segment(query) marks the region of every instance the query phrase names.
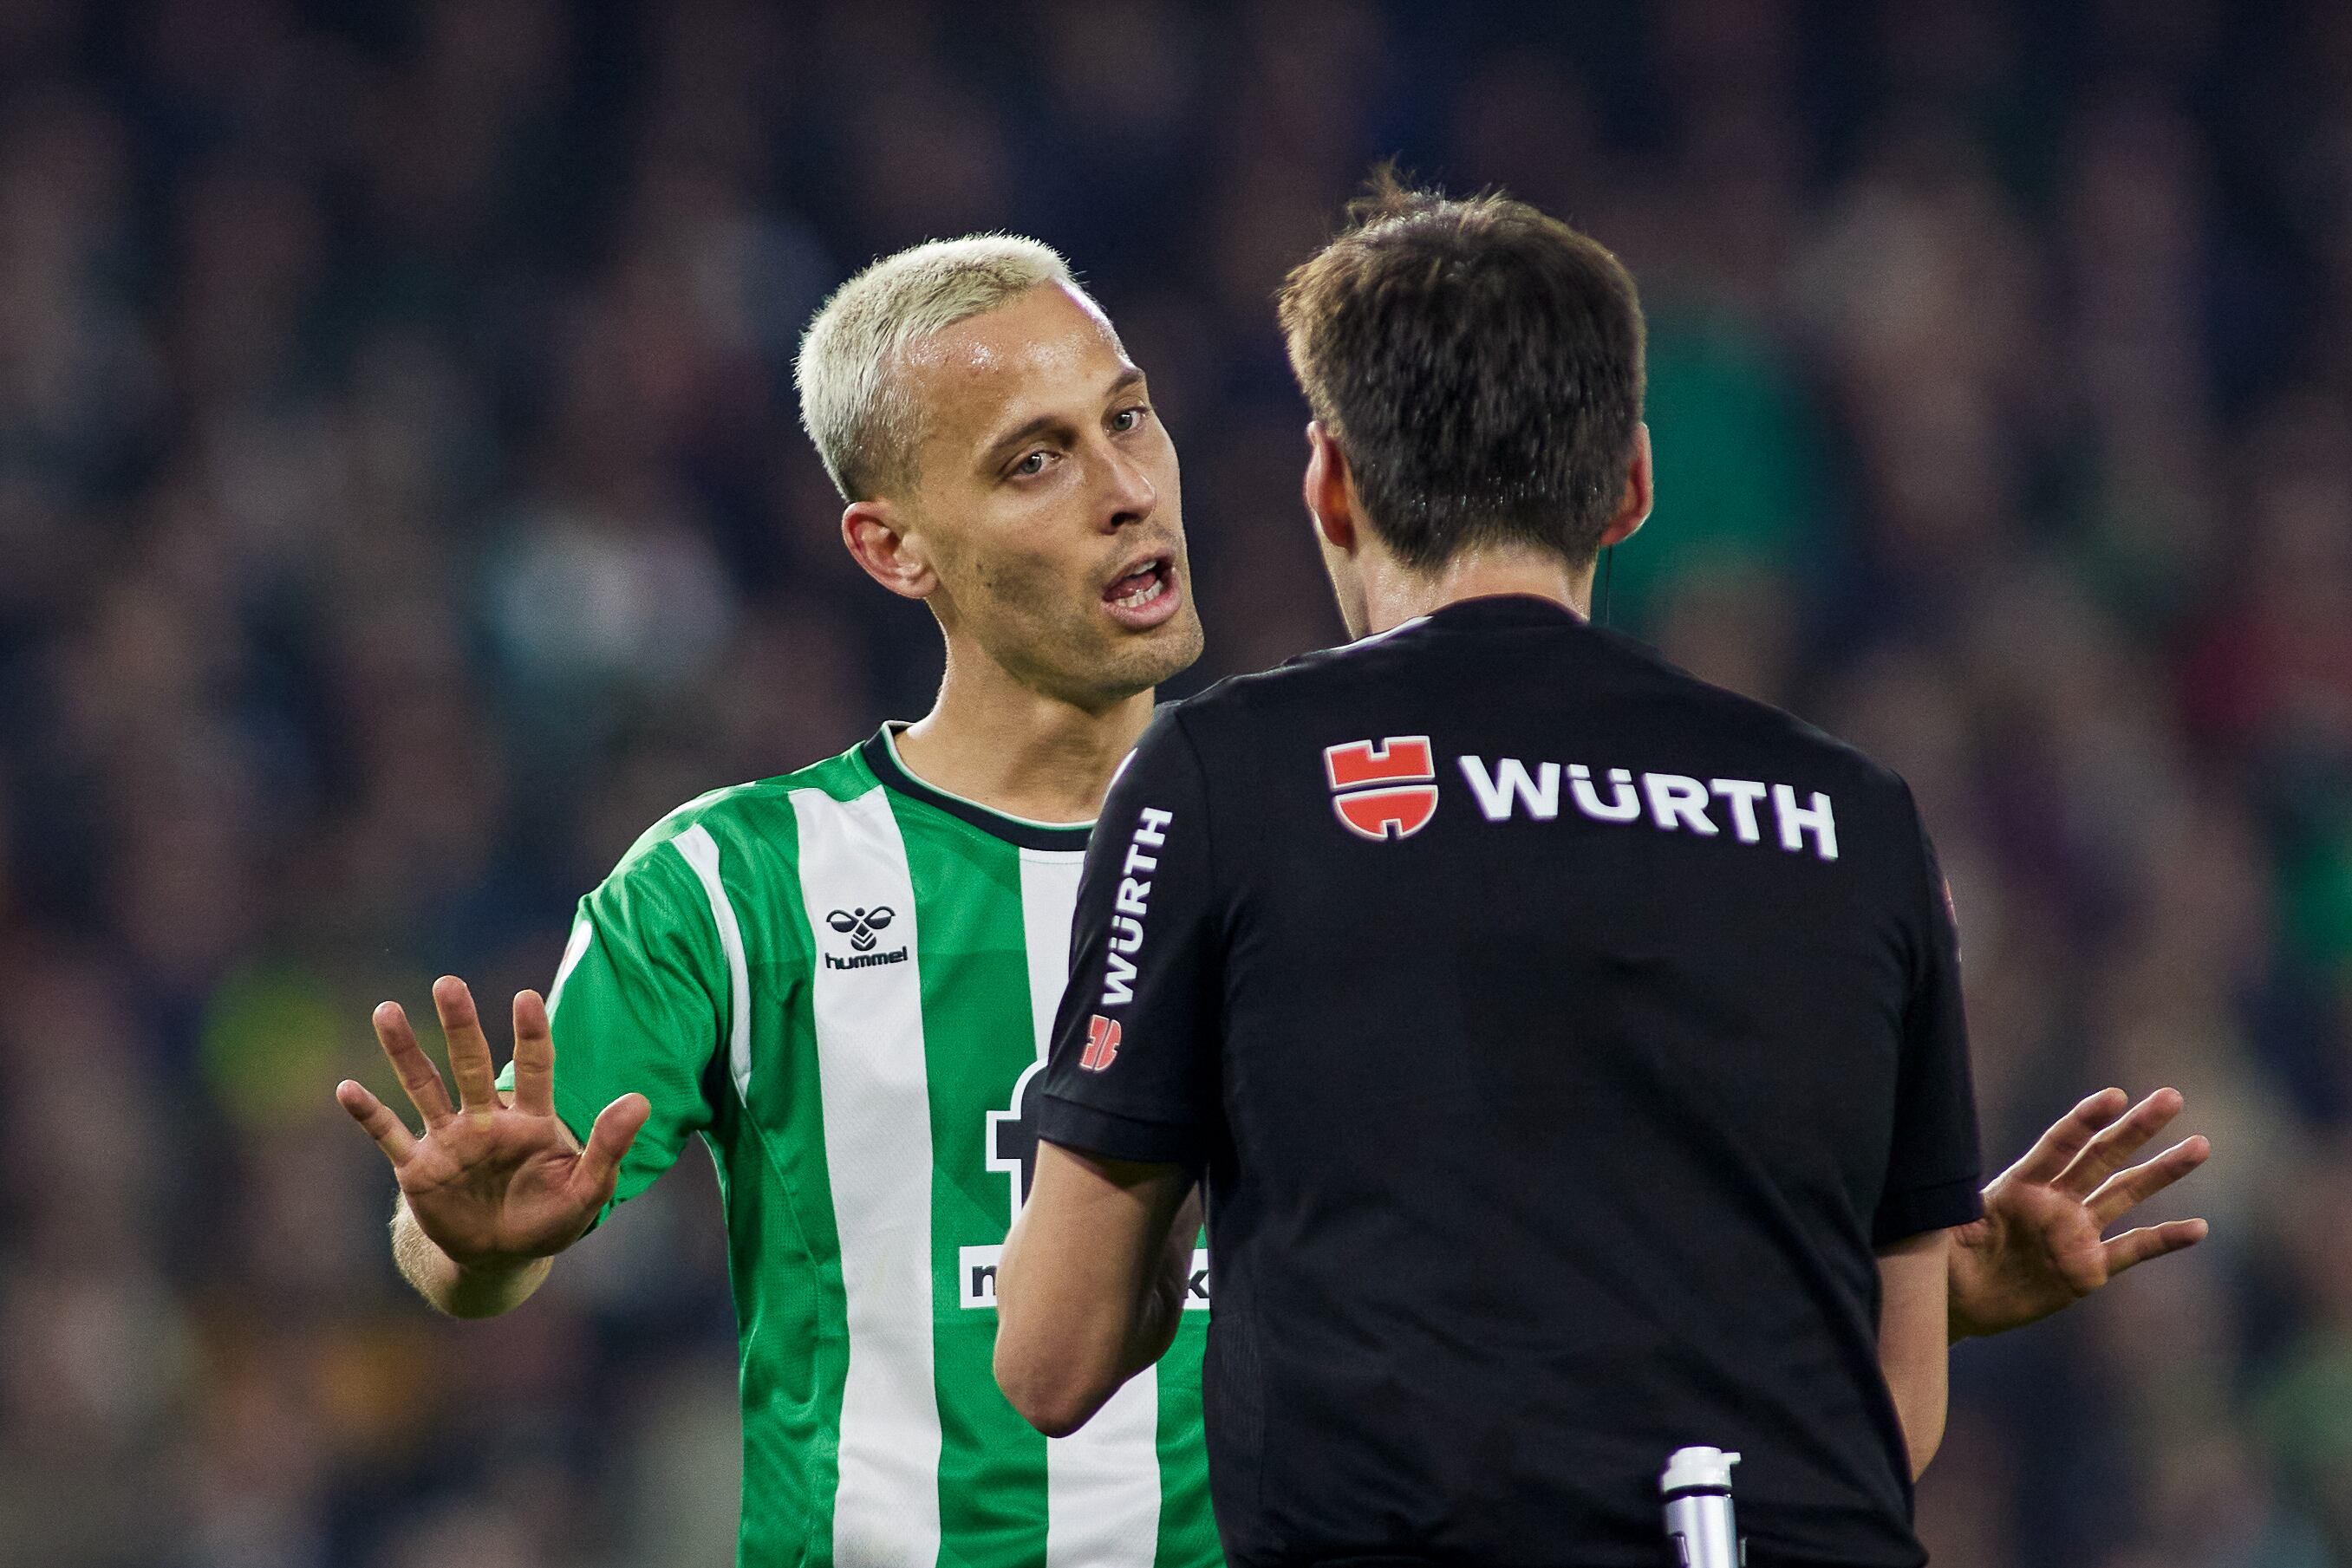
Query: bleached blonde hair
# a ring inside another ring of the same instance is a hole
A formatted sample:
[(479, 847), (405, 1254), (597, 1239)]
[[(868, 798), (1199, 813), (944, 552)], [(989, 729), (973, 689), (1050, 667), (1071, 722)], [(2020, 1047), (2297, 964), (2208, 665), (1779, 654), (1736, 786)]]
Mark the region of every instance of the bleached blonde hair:
[(1050, 282), (1078, 289), (1065, 258), (1040, 241), (1014, 235), (992, 234), (928, 242), (876, 261), (837, 288), (814, 315), (802, 340), (794, 371), (803, 423), (845, 500), (870, 499), (883, 487), (906, 476), (919, 433), (918, 418), (897, 388), (895, 373), (901, 353), (910, 344)]

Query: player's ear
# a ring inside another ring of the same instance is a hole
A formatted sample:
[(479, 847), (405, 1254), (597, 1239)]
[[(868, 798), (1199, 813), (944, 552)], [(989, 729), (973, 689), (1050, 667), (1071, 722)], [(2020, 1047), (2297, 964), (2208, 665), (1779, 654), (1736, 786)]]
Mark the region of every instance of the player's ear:
[(1303, 497), (1320, 542), (1343, 553), (1351, 553), (1355, 546), (1357, 523), (1352, 482), (1345, 455), (1319, 421), (1311, 421), (1306, 429), (1310, 449), (1303, 484)]
[(1603, 548), (1621, 543), (1637, 532), (1652, 510), (1654, 500), (1654, 476), (1651, 437), (1646, 423), (1637, 423), (1632, 454), (1618, 507), (1600, 541)]
[(927, 600), (937, 587), (937, 576), (919, 540), (911, 537), (897, 509), (886, 497), (853, 502), (844, 511), (841, 523), (842, 538), (850, 555), (870, 577), (892, 592), (909, 599)]

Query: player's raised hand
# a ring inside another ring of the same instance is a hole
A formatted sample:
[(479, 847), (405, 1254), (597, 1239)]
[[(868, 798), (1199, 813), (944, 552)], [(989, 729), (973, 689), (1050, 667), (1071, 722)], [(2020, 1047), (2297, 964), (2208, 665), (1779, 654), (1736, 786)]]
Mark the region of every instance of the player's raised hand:
[(2163, 1087), (2133, 1106), (2123, 1090), (2111, 1088), (2086, 1098), (2044, 1134), (2028, 1153), (1984, 1189), (1985, 1217), (1956, 1230), (1949, 1273), (1952, 1338), (1995, 1333), (2033, 1322), (2086, 1296), (2136, 1264), (2191, 1246), (2208, 1234), (2204, 1219), (2181, 1219), (2132, 1229), (2107, 1239), (2103, 1233), (2131, 1208), (2197, 1168), (2211, 1152), (2205, 1137), (2192, 1135), (2137, 1166), (2129, 1164), (2135, 1154), (2174, 1119), (2184, 1104), (2179, 1091)]
[(553, 1255), (579, 1239), (614, 1190), (619, 1163), (651, 1112), (644, 1095), (624, 1094), (598, 1115), (584, 1150), (555, 1113), (552, 1099), (554, 1053), (547, 1010), (538, 992), (523, 990), (513, 999), (514, 1085), (510, 1099), (498, 1092), (490, 1050), (467, 985), (453, 975), (436, 981), (433, 994), (459, 1097), (453, 1108), (440, 1075), (419, 1045), (402, 1008), (384, 1001), (373, 1013), (374, 1032), (425, 1126), (420, 1135), (356, 1081), (339, 1083), (336, 1099), (384, 1151), (418, 1228), (455, 1263), (467, 1270), (496, 1270)]

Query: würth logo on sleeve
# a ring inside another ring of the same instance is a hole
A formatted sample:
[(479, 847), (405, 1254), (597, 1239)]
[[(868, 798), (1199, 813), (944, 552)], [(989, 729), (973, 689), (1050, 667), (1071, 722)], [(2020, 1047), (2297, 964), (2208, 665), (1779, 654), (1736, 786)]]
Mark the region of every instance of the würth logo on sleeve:
[(1418, 831), (1432, 820), (1438, 798), (1431, 744), (1427, 736), (1387, 737), (1379, 743), (1359, 741), (1327, 747), (1324, 755), (1328, 781), (1335, 793), (1333, 806), (1339, 821), (1352, 833), (1368, 840), (1402, 839)]
[(1100, 1071), (1107, 1070), (1116, 1059), (1123, 1030), (1118, 1022), (1096, 1013), (1089, 1019), (1087, 1043), (1082, 1051), (1080, 1064), (1083, 1070)]

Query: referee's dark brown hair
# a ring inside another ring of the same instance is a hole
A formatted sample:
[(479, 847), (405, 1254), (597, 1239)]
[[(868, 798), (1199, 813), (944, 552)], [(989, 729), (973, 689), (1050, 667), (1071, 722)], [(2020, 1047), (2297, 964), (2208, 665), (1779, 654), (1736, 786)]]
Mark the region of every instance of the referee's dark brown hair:
[(1496, 193), (1459, 200), (1405, 185), (1386, 167), (1349, 208), (1350, 227), (1287, 277), (1277, 301), (1291, 361), (1315, 415), (1346, 455), (1370, 525), (1404, 566), (1433, 570), (1468, 546), (1531, 543), (1556, 551), (1576, 568), (1591, 563), (1620, 497), (1642, 413), (1644, 327), (1633, 281), (1611, 251), (1562, 222)]

